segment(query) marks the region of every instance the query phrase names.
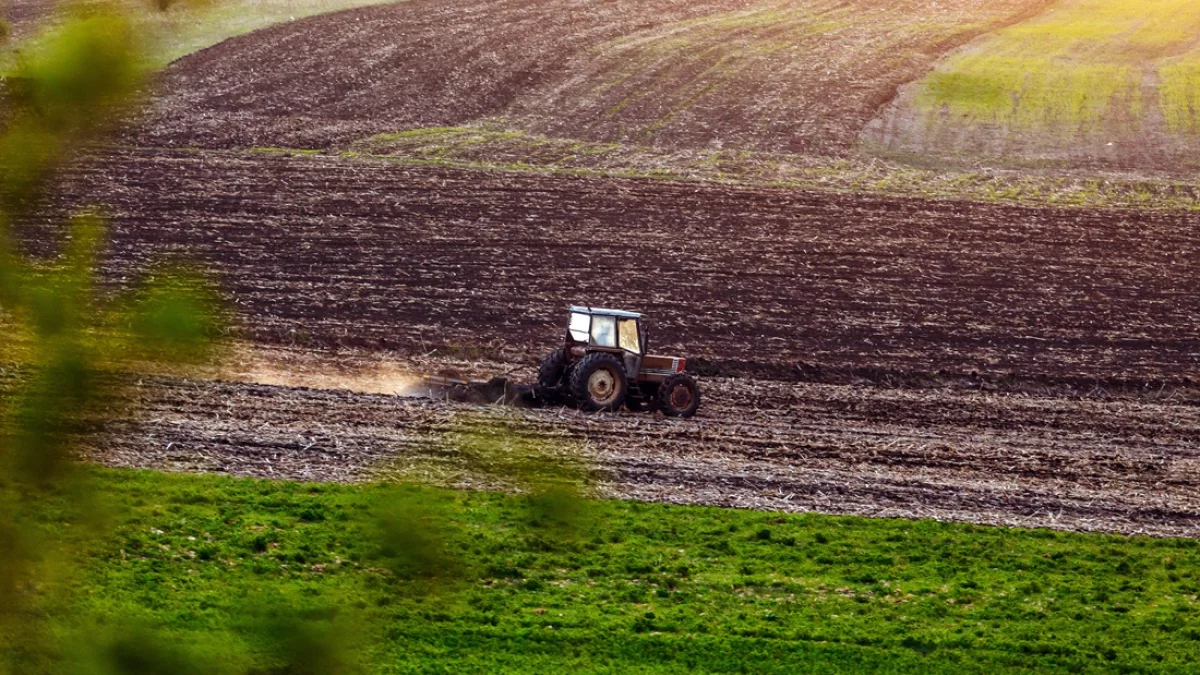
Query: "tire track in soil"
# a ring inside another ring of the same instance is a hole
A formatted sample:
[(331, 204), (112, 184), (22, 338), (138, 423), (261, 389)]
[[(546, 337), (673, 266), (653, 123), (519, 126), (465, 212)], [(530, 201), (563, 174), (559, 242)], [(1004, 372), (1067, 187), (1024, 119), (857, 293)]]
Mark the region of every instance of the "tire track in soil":
[[(772, 510), (948, 520), (998, 525), (1200, 537), (1200, 408), (1191, 403), (1075, 400), (1015, 394), (742, 381), (717, 378), (706, 382), (707, 405), (699, 417), (684, 422), (633, 414), (590, 416), (567, 410), (482, 411), (536, 438), (578, 448), (595, 465), (601, 492), (619, 498)], [(479, 416), (480, 408), (423, 399), (206, 381), (155, 380), (138, 388), (145, 411), (140, 421), (120, 421), (90, 457), (110, 465), (318, 481), (356, 481), (378, 476), (378, 466), (399, 474), (417, 474), (460, 487), (476, 486), (457, 464), (451, 438)]]

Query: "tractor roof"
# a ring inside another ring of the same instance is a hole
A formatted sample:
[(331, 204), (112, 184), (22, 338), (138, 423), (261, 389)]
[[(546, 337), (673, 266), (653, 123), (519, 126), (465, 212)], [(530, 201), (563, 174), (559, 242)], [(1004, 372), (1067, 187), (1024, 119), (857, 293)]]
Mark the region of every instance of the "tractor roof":
[(629, 318), (640, 319), (642, 315), (637, 313), (619, 310), (606, 309), (583, 306), (572, 306), (570, 311), (574, 313), (580, 313), (592, 315), (614, 316), (624, 318)]

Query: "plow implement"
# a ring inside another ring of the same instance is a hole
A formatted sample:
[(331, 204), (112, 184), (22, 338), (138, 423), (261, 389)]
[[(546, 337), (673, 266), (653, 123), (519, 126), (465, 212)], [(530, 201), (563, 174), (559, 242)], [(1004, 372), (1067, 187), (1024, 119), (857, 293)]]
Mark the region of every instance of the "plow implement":
[(488, 380), (470, 380), (447, 377), (423, 377), (418, 385), (408, 392), (410, 396), (419, 396), (442, 400), (481, 405), (500, 404), (527, 407), (538, 407), (550, 403), (546, 397), (539, 395), (538, 387), (514, 383), (508, 377), (495, 377)]

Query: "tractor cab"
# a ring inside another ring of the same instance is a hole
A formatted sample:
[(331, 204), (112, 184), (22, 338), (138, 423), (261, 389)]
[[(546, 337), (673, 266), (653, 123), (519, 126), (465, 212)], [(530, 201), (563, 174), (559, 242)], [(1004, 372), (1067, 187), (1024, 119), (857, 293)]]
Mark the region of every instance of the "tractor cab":
[(573, 341), (600, 349), (623, 349), (631, 353), (642, 354), (643, 335), (642, 328), (642, 314), (618, 310), (611, 310), (577, 306), (572, 306), (570, 309), (569, 332)]
[(583, 352), (607, 352), (620, 358), (625, 366), (627, 376), (634, 375), (640, 371), (645, 344), (641, 315), (633, 312), (572, 306), (570, 310), (568, 341), (574, 344), (576, 350), (582, 348)]
[(544, 398), (569, 401), (591, 411), (614, 411), (626, 406), (632, 409), (660, 410), (668, 416), (691, 417), (699, 406), (699, 390), (693, 378), (685, 372), (686, 360), (678, 357), (655, 356), (647, 354), (647, 339), (641, 313), (572, 305), (569, 312), (568, 329), (563, 346), (554, 350), (543, 361), (539, 369), (538, 388)]

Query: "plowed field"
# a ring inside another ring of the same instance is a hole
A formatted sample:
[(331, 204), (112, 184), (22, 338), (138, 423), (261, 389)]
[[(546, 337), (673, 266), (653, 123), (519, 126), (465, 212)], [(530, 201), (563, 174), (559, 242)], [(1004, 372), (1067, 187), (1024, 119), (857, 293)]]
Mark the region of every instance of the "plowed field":
[(162, 97), (142, 142), (208, 147), (320, 146), (402, 128), (449, 125), (499, 113), (521, 92), (564, 75), (564, 60), (571, 54), (660, 22), (685, 19), (747, 4), (748, 0), (557, 0), (552, 2), (523, 0), (419, 0), (391, 5), (347, 11), (278, 26), (212, 47), (182, 61), (163, 75)]
[[(657, 501), (1200, 537), (1200, 286), (1200, 230), (1187, 214), (1025, 208), (700, 184), (421, 168), (379, 159), (244, 151), (248, 146), (342, 147), (380, 132), (491, 120), (557, 136), (695, 148), (721, 145), (836, 155), (849, 151), (866, 121), (906, 82), (963, 41), (1045, 7), (1043, 0), (767, 3), (748, 0), (414, 0), (288, 23), (204, 50), (170, 67), (135, 148), (112, 151), (76, 170), (40, 221), (21, 223), (28, 247), (47, 255), (55, 246), (45, 234), (72, 207), (100, 203), (112, 217), (113, 233), (102, 276), (110, 287), (134, 284), (153, 261), (176, 254), (215, 274), (239, 320), (238, 335), (252, 342), (334, 354), (343, 349), (386, 350), (425, 373), (448, 367), (529, 377), (540, 356), (560, 338), (569, 302), (637, 309), (648, 314), (651, 350), (684, 355), (703, 378), (706, 405), (695, 419), (679, 421), (632, 414), (589, 416), (566, 410), (490, 411), (538, 438), (576, 446), (597, 467), (596, 480), (609, 495)], [(88, 451), (96, 460), (117, 465), (313, 480), (359, 481), (383, 471), (423, 472), (451, 485), (476, 486), (456, 463), (454, 437), (480, 410), (444, 402), (343, 390), (148, 378), (137, 386), (147, 416), (122, 421)]]
[(268, 342), (395, 349), (407, 353), (463, 351), (529, 362), (560, 337), (566, 304), (573, 302), (635, 307), (649, 314), (652, 348), (700, 358), (710, 373), (814, 379), (833, 373), (909, 378), (939, 373), (1060, 380), (1108, 386), (1119, 380), (1181, 382), (1200, 373), (1199, 313), (1200, 232), (1189, 215), (1018, 208), (644, 181), (592, 179), (418, 168), (331, 158), (188, 152), (130, 152), (103, 161), (74, 183), (66, 203), (106, 203), (117, 224), (110, 272), (113, 279), (133, 278), (146, 259), (167, 250), (183, 252), (220, 276), (250, 337)]
[[(129, 283), (154, 256), (177, 251), (216, 273), (240, 316), (244, 335), (257, 341), (320, 348), (393, 348), (428, 374), (445, 363), (495, 357), (479, 373), (521, 366), (521, 378), (559, 336), (567, 302), (640, 308), (650, 316), (652, 349), (690, 355), (705, 377), (706, 405), (695, 420), (676, 423), (638, 414), (591, 418), (571, 411), (520, 411), (536, 436), (581, 442), (612, 495), (665, 501), (1199, 536), (1200, 393), (1188, 380), (1197, 373), (1200, 235), (1187, 215), (1015, 208), (673, 183), (411, 168), (377, 161), (212, 152), (124, 151), (81, 170), (60, 198), (60, 204), (105, 203), (115, 226), (106, 275), (111, 284)], [(239, 384), (146, 384), (149, 422), (121, 425), (95, 455), (106, 463), (324, 480), (360, 479), (382, 461), (454, 463), (446, 438), (470, 408), (387, 396)]]
[[(643, 500), (894, 517), (924, 517), (981, 523), (1200, 537), (1200, 407), (1195, 396), (1100, 401), (945, 390), (916, 391), (710, 378), (705, 383), (708, 403), (701, 416), (689, 421), (669, 421), (636, 414), (593, 416), (561, 410), (523, 411), (504, 417), (532, 437), (577, 447), (596, 464), (599, 486), (610, 495)], [(143, 386), (148, 422), (122, 424), (94, 454), (107, 464), (321, 481), (360, 480), (376, 474), (380, 466), (456, 485), (473, 486), (446, 435), (464, 431), (466, 406), (388, 396), (236, 384), (157, 382)]]
[(176, 63), (163, 77), (160, 98), (140, 142), (156, 145), (232, 148), (259, 146), (335, 148), (374, 134), (426, 127), (455, 126), (498, 116), (515, 128), (567, 137), (691, 148), (724, 147), (837, 154), (852, 149), (862, 128), (903, 84), (923, 76), (939, 56), (989, 30), (1035, 15), (1047, 0), (1007, 0), (983, 3), (972, 0), (850, 0), (412, 0), (398, 4), (338, 13), (286, 24), (217, 45)]

